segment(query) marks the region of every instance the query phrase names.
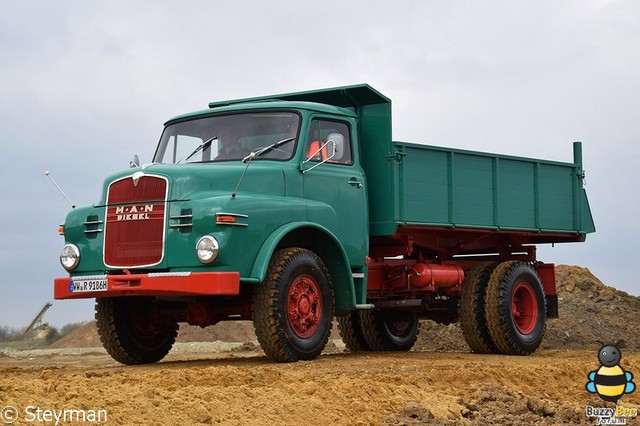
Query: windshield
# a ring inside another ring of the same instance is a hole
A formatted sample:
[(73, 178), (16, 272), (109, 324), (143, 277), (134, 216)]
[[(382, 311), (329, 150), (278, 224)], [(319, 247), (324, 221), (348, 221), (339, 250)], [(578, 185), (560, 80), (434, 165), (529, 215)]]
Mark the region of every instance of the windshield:
[(298, 132), (299, 116), (292, 112), (254, 112), (240, 114), (200, 118), (167, 126), (162, 135), (153, 160), (154, 163), (183, 164), (201, 162), (242, 160), (252, 152), (257, 152), (264, 148), (287, 139), (292, 142), (279, 144), (270, 148), (257, 158), (276, 160), (286, 160), (292, 157)]

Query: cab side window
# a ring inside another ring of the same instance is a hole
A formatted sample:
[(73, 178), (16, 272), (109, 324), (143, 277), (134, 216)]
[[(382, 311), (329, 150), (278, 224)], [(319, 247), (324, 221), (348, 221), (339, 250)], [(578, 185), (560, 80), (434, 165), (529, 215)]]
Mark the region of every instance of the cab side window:
[(323, 120), (313, 120), (308, 137), (307, 150), (306, 154), (310, 161), (323, 162), (338, 164), (349, 165), (353, 164), (349, 126), (345, 123)]

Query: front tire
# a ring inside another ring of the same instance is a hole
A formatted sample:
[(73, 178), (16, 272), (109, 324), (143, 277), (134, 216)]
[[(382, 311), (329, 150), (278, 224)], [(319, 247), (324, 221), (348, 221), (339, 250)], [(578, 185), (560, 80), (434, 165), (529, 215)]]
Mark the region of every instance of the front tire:
[(313, 252), (300, 248), (288, 248), (276, 252), (271, 260), (266, 282), (257, 286), (253, 295), (253, 310), (254, 326), (257, 338), (266, 355), (278, 362), (291, 362), (301, 360), (311, 360), (318, 357), (326, 345), (331, 329), (333, 306), (333, 298), (330, 274), (321, 259)]
[(154, 363), (164, 358), (173, 346), (177, 335), (178, 325), (174, 319), (161, 316), (156, 302), (152, 299), (144, 297), (119, 297), (115, 298), (96, 298), (95, 315), (97, 330), (104, 347), (114, 360), (124, 364), (131, 365)]
[(517, 355), (528, 355), (534, 352), (541, 344), (546, 328), (546, 312), (544, 291), (539, 277), (532, 265), (524, 262), (514, 261), (500, 263), (492, 274), (487, 288), (485, 300), (485, 311), (489, 332), (496, 347), (502, 354)]

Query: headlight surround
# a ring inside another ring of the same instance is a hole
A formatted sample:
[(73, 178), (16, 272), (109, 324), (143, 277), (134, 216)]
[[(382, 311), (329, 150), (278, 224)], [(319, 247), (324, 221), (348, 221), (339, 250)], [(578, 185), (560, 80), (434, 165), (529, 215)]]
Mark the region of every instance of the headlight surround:
[(60, 255), (60, 262), (64, 269), (68, 271), (74, 270), (77, 266), (80, 260), (80, 252), (77, 246), (73, 244), (65, 244), (62, 249)]
[(219, 253), (219, 245), (216, 239), (212, 236), (206, 235), (199, 239), (196, 245), (196, 255), (199, 261), (205, 264), (213, 263), (217, 258)]

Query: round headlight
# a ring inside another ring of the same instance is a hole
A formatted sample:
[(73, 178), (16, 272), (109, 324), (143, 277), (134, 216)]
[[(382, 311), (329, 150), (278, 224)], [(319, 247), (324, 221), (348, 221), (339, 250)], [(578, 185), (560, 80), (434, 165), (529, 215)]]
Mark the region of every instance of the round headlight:
[(196, 245), (196, 254), (198, 258), (201, 262), (206, 264), (211, 263), (217, 259), (219, 251), (219, 245), (216, 239), (212, 237), (207, 235), (200, 238)]
[(73, 244), (66, 244), (61, 251), (60, 258), (60, 262), (63, 267), (68, 271), (74, 270), (77, 266), (80, 260), (80, 254), (79, 250), (77, 246)]

